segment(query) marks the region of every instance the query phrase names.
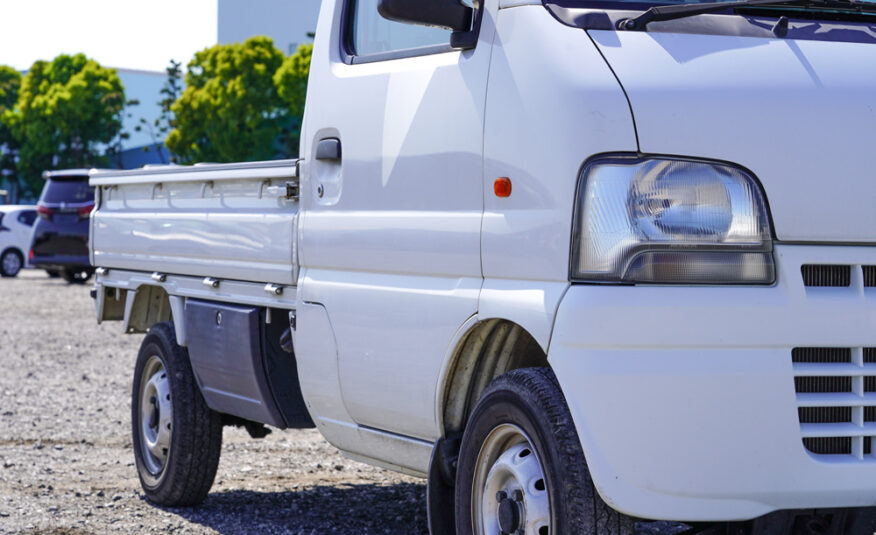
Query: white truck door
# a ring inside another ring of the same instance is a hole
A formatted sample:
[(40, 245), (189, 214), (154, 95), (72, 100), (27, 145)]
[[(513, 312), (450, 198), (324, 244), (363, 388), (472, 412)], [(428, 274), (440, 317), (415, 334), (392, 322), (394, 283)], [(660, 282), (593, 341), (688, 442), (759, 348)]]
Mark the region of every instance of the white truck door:
[[(377, 0), (336, 0), (324, 6), (311, 68), (303, 145), (306, 170), (302, 198), (301, 262), (304, 269), (299, 294), (302, 301), (324, 304), (338, 343), (339, 378), (345, 407), (356, 424), (430, 440), (440, 435), (436, 403), (438, 381), (453, 335), (476, 311), (481, 284), (480, 232), (483, 209), (482, 162), (484, 110), (492, 28), (485, 18), (477, 48), (463, 51), (449, 48), (450, 31), (387, 21), (377, 13)], [(326, 27), (329, 13), (332, 17), (331, 40)], [(302, 324), (297, 337), (308, 336)]]

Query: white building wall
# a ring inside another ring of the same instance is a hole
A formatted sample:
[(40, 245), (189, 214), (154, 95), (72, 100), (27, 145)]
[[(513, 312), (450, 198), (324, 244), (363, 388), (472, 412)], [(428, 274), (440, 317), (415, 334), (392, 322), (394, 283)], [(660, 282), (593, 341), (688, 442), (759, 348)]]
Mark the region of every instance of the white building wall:
[[(123, 131), (127, 132), (131, 137), (123, 143), (124, 148), (138, 147), (164, 141), (163, 137), (154, 132), (157, 137), (154, 140), (147, 127), (143, 126), (140, 132), (135, 131), (142, 118), (146, 119), (149, 126), (153, 125), (155, 120), (159, 117), (161, 111), (158, 102), (162, 97), (160, 91), (167, 79), (165, 72), (156, 72), (117, 68), (118, 75), (125, 89), (126, 100), (138, 100), (140, 104), (126, 109), (123, 121)], [(183, 68), (190, 58), (187, 58), (183, 64)]]
[(265, 35), (272, 38), (276, 46), (287, 55), (293, 53), (299, 45), (313, 42), (308, 33), (315, 32), (320, 4), (320, 0), (218, 0), (218, 42), (221, 44), (241, 42), (252, 36)]

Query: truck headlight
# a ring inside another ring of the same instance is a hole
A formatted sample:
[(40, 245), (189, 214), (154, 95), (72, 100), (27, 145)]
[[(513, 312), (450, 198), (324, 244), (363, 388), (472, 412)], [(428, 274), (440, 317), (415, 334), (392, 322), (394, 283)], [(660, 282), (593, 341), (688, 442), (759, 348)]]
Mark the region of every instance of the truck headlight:
[(771, 284), (776, 280), (772, 250), (771, 230), (764, 197), (756, 180), (741, 169), (724, 164), (671, 158), (644, 158), (615, 156), (592, 160), (584, 168), (579, 186), (573, 238), (571, 278), (576, 281), (593, 282), (711, 284)]

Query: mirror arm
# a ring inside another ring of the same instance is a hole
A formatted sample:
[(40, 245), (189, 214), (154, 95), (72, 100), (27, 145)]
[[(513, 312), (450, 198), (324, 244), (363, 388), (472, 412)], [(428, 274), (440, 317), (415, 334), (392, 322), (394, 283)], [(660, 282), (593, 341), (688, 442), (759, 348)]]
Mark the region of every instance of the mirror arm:
[(482, 6), (483, 0), (475, 0), (474, 14), (475, 18), (474, 23), (470, 30), (460, 31), (454, 31), (451, 35), (450, 46), (455, 49), (470, 49), (475, 48), (478, 40), (484, 10)]

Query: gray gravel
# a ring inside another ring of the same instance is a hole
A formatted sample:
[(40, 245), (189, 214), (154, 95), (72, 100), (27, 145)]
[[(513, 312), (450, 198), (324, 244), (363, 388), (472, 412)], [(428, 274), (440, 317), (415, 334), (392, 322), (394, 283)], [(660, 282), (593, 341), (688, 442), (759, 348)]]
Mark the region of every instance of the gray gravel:
[(345, 459), (315, 431), (276, 431), (263, 440), (252, 440), (244, 430), (225, 428), (222, 458), (211, 494), (202, 506), (189, 509), (158, 508), (146, 501), (136, 476), (130, 438), (130, 384), (141, 335), (122, 335), (120, 323), (96, 324), (88, 285), (78, 286), (47, 278), (43, 271), (25, 271), (14, 279), (0, 279), (0, 533), (71, 535), (114, 533), (244, 534), (257, 533), (310, 534), (410, 534), (427, 533), (424, 482)]
[[(41, 271), (24, 271), (15, 279), (0, 279), (0, 534), (80, 535), (113, 533), (244, 534), (426, 534), (425, 482), (346, 459), (314, 430), (276, 431), (264, 439), (254, 440), (242, 429), (224, 428), (222, 457), (212, 491), (203, 505), (195, 508), (160, 508), (147, 502), (137, 479), (130, 437), (130, 389), (135, 359), (142, 335), (123, 335), (118, 321), (97, 326), (88, 285), (70, 285), (60, 279), (50, 279)], [(639, 524), (640, 534), (672, 534), (684, 529), (675, 523)]]

